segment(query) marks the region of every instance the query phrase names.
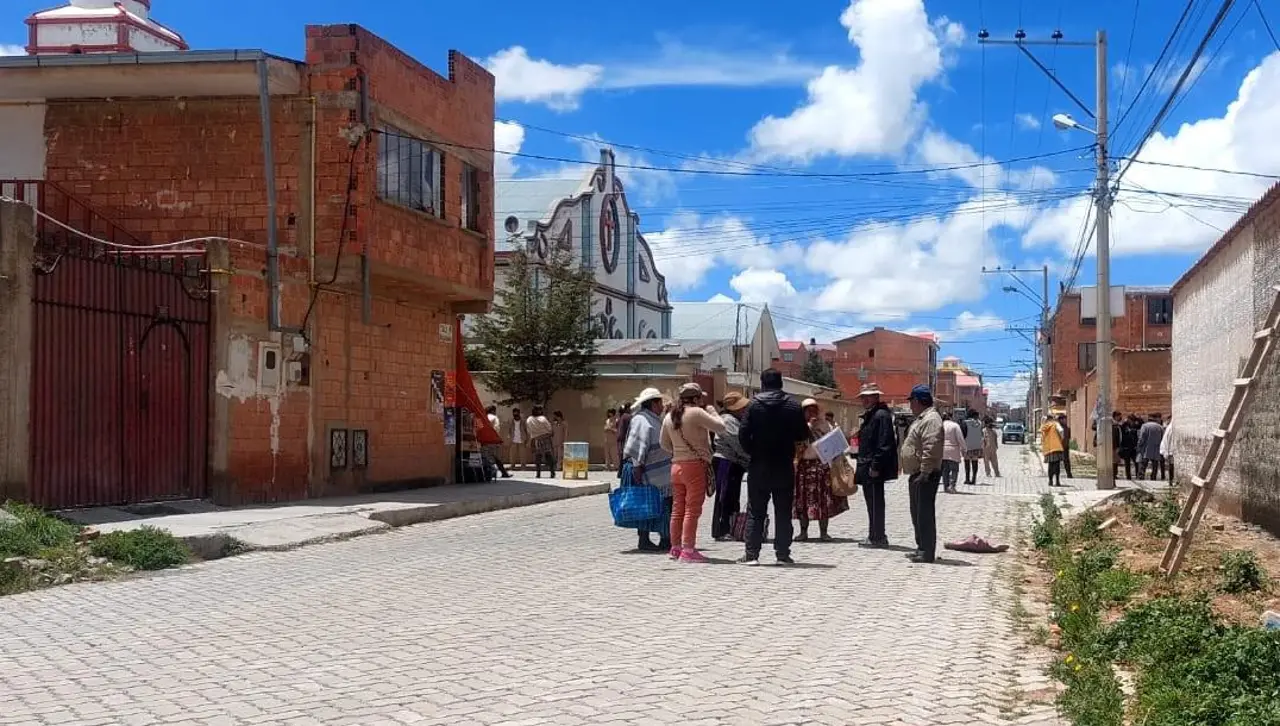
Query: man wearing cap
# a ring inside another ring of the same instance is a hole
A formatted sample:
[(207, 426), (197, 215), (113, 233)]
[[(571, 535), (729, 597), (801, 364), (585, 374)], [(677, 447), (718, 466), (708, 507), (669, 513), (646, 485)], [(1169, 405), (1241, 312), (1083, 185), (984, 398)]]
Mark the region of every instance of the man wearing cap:
[(751, 459), (743, 449), (739, 440), (740, 422), (750, 402), (744, 395), (735, 391), (727, 394), (721, 402), (722, 417), (726, 431), (715, 436), (713, 462), (717, 482), (712, 522), (712, 537), (717, 540), (727, 539), (732, 533), (732, 524), (741, 507), (741, 485)]
[(856, 479), (863, 491), (869, 518), (869, 536), (861, 546), (875, 548), (887, 548), (889, 544), (885, 527), (886, 506), (885, 501), (885, 482), (897, 478), (899, 473), (898, 446), (893, 413), (881, 400), (882, 393), (875, 383), (867, 383), (859, 393), (859, 399), (864, 408), (858, 435), (858, 445)]
[(936, 498), (941, 476), (941, 467), (943, 456), (943, 421), (934, 407), (931, 390), (925, 385), (916, 385), (909, 394), (909, 404), (915, 418), (904, 437), (899, 458), (902, 472), (908, 476), (911, 515), (918, 549), (909, 555), (911, 561), (919, 563), (933, 563), (936, 555)]
[[(670, 516), (672, 500), (671, 475), (672, 455), (661, 447), (662, 413), (665, 404), (661, 392), (655, 388), (645, 388), (635, 400), (621, 459), (632, 463), (634, 479), (658, 488), (664, 500), (666, 517)], [(648, 530), (639, 530), (638, 535), (638, 550), (650, 552), (669, 552), (671, 548), (669, 523), (664, 517), (660, 543), (655, 545)]]
[(783, 376), (778, 370), (770, 368), (761, 373), (761, 392), (751, 401), (739, 431), (739, 440), (743, 449), (750, 458), (747, 481), (749, 517), (744, 556), (737, 561), (742, 564), (757, 565), (764, 537), (764, 530), (769, 502), (773, 500), (775, 525), (774, 546), (778, 564), (793, 564), (790, 552), (793, 532), (791, 521), (795, 487), (795, 460), (798, 444), (808, 444), (810, 431), (802, 408), (783, 391)]

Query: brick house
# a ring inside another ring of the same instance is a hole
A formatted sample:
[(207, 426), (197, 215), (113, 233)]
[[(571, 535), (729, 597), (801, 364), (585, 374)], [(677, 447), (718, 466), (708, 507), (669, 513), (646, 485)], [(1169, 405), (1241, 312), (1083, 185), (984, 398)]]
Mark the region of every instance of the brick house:
[[(1096, 366), (1096, 287), (1071, 288), (1061, 296), (1051, 324), (1051, 390), (1057, 394), (1069, 394), (1083, 385), (1086, 374)], [(1119, 349), (1169, 348), (1172, 340), (1173, 303), (1169, 287), (1112, 286), (1112, 345)]]
[(774, 365), (785, 377), (800, 379), (803, 368), (808, 356), (808, 349), (803, 341), (779, 341), (780, 358)]
[[(1210, 431), (1218, 427), (1233, 392), (1233, 383), (1253, 346), (1253, 335), (1261, 326), (1276, 294), (1273, 286), (1280, 284), (1280, 184), (1273, 187), (1172, 286), (1175, 316), (1172, 373), (1172, 408), (1175, 436), (1175, 469), (1183, 482), (1198, 469), (1210, 441)], [(1272, 363), (1259, 374), (1249, 414), (1244, 419), (1212, 499), (1217, 509), (1280, 533), (1280, 370), (1273, 352)]]
[[(1158, 412), (1167, 417), (1171, 409), (1171, 379), (1172, 351), (1168, 348), (1150, 348), (1146, 349), (1117, 349), (1113, 351), (1111, 374), (1112, 409), (1126, 413), (1137, 413), (1143, 416)], [(1086, 374), (1084, 382), (1073, 394), (1066, 407), (1073, 437), (1080, 451), (1093, 452), (1096, 448), (1092, 437), (1093, 415), (1097, 400), (1098, 388), (1096, 369)]]
[[(23, 343), (0, 357), (0, 389), (29, 375), (29, 392), (14, 386), (0, 396), (0, 494), (55, 508), (208, 496), (220, 503), (266, 502), (446, 482), (454, 477), (454, 446), (449, 443), (459, 315), (487, 311), (493, 296), (492, 163), (495, 79), (482, 66), (450, 51), (447, 76), (438, 74), (360, 26), (306, 27), (306, 60), (291, 60), (252, 50), (48, 55), (0, 59), (0, 191), (47, 214), (36, 219), (8, 204), (0, 249), (15, 277), (0, 280), (3, 334)], [(142, 250), (121, 251), (67, 232), (60, 224)], [(206, 237), (222, 237), (168, 248), (162, 254), (152, 245)]]
[(839, 390), (855, 395), (865, 381), (877, 383), (883, 392), (883, 400), (887, 403), (905, 403), (912, 387), (923, 383), (937, 388), (937, 337), (930, 333), (920, 334), (907, 333), (877, 327), (872, 330), (836, 342), (835, 377)]
[(949, 356), (943, 360), (937, 371), (937, 384), (935, 394), (936, 405), (942, 410), (956, 409), (975, 410), (980, 417), (988, 414), (988, 391), (984, 385), (982, 374), (964, 365), (959, 357)]

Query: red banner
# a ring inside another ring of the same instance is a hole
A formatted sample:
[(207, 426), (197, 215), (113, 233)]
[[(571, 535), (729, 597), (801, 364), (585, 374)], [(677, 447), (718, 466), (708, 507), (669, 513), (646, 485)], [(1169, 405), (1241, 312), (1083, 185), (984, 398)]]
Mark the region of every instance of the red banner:
[(454, 337), (456, 356), (456, 372), (454, 388), (459, 405), (472, 413), (476, 422), (476, 438), (481, 445), (499, 445), (503, 443), (501, 436), (491, 425), (466, 364), (460, 321), (455, 323)]

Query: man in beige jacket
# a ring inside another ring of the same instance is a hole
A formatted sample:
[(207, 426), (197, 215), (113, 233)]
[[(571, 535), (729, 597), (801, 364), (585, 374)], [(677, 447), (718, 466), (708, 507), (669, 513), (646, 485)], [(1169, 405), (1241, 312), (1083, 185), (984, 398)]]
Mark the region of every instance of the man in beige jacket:
[(911, 516), (918, 550), (908, 555), (913, 563), (933, 563), (936, 556), (936, 498), (942, 474), (944, 439), (942, 418), (933, 406), (933, 398), (929, 386), (917, 385), (909, 394), (909, 403), (915, 419), (904, 436), (899, 457), (901, 472), (908, 477)]

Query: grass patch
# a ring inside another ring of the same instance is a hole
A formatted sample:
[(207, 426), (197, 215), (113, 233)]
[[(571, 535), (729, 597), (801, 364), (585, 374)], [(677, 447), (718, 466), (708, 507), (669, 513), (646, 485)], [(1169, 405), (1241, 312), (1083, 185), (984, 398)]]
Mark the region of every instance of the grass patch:
[[(1043, 565), (1054, 573), (1050, 590), (1052, 616), (1062, 653), (1050, 670), (1066, 686), (1056, 702), (1061, 714), (1078, 726), (1280, 726), (1280, 632), (1228, 623), (1214, 607), (1218, 593), (1256, 593), (1269, 587), (1268, 575), (1255, 553), (1247, 549), (1223, 552), (1218, 564), (1216, 593), (1212, 580), (1202, 593), (1186, 593), (1179, 587), (1183, 580), (1158, 582), (1126, 566), (1123, 557), (1133, 545), (1113, 535), (1116, 528), (1098, 529), (1107, 515), (1090, 510), (1066, 523), (1052, 496), (1043, 496), (1032, 535)], [(1170, 493), (1153, 501), (1128, 504), (1129, 532), (1158, 545), (1181, 511), (1177, 498)], [(1133, 672), (1133, 695), (1127, 701), (1116, 674), (1117, 667)]]
[(8, 503), (2, 508), (16, 518), (16, 522), (0, 523), (0, 559), (11, 557), (36, 557), (42, 550), (72, 545), (79, 530), (76, 526), (52, 516), (37, 508), (17, 503)]
[(90, 549), (93, 555), (110, 559), (138, 570), (158, 570), (185, 564), (191, 560), (192, 554), (187, 545), (166, 531), (147, 526), (134, 530), (112, 532), (101, 536), (92, 542)]

